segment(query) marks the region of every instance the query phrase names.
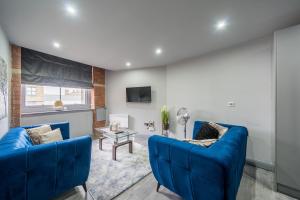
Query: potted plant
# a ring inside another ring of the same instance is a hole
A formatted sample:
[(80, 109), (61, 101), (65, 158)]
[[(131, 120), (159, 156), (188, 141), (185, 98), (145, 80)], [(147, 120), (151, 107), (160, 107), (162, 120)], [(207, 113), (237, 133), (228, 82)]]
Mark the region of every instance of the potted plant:
[(166, 131), (167, 130), (169, 129), (169, 112), (167, 108), (167, 106), (163, 106), (161, 109), (162, 126), (162, 129)]

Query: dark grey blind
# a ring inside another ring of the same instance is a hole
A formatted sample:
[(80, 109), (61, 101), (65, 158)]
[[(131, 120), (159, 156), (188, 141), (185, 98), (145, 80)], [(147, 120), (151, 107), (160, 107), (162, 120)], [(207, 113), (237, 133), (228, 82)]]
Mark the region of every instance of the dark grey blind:
[(91, 66), (69, 60), (58, 57), (51, 55), (39, 52), (25, 48), (21, 48), (21, 82), (24, 84), (42, 85), (53, 86), (65, 87), (84, 88), (92, 88), (92, 68)]

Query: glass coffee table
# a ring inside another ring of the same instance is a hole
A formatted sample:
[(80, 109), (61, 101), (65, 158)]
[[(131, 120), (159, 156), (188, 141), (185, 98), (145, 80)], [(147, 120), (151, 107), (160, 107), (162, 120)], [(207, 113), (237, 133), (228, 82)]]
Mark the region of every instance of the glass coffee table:
[(112, 151), (112, 159), (115, 160), (116, 160), (116, 158), (117, 148), (124, 145), (128, 144), (129, 146), (129, 153), (132, 153), (133, 151), (133, 141), (132, 139), (137, 132), (127, 129), (120, 130), (119, 132), (114, 132), (109, 130), (111, 129), (107, 128), (96, 128), (96, 132), (97, 131), (102, 133), (102, 136), (99, 137), (99, 149), (102, 150), (102, 141), (105, 139), (109, 139), (113, 140)]

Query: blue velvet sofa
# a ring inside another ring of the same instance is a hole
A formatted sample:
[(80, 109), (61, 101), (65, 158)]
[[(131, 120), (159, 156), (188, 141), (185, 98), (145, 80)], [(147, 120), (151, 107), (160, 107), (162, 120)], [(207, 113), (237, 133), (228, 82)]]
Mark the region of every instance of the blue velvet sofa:
[(0, 139), (0, 200), (44, 200), (51, 199), (59, 194), (79, 185), (83, 185), (86, 191), (85, 183), (89, 175), (91, 156), (91, 136), (85, 136), (69, 139), (69, 123), (50, 124), (52, 129), (60, 128), (64, 140), (47, 144), (35, 145), (33, 146), (25, 128), (37, 127), (38, 126), (12, 128)]
[[(229, 128), (226, 134), (214, 144), (208, 148), (169, 138), (156, 135), (149, 138), (148, 142), (150, 162), (153, 173), (158, 183), (157, 192), (160, 185), (162, 185), (179, 195), (186, 200), (235, 200), (243, 172), (245, 162), (248, 131), (245, 127), (224, 124), (220, 124)], [(194, 125), (193, 135), (194, 139), (204, 122), (198, 121), (197, 120)]]

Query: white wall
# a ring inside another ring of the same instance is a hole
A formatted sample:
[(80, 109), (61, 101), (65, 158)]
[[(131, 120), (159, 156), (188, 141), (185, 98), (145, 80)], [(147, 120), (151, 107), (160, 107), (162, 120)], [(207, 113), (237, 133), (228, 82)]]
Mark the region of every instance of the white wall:
[[(167, 105), (170, 107), (173, 118), (172, 128), (178, 137), (182, 137), (183, 133), (183, 129), (174, 122), (174, 117), (178, 108), (183, 106), (188, 108), (191, 114), (191, 119), (188, 125), (188, 133), (192, 134), (193, 122), (196, 120), (212, 120), (212, 121), (243, 125), (247, 127), (249, 131), (247, 158), (253, 160), (265, 163), (270, 165), (274, 165), (274, 140), (273, 107), (274, 103), (272, 99), (272, 49), (273, 37), (269, 37), (250, 42), (241, 46), (216, 52), (193, 59), (187, 60), (173, 65), (167, 66), (166, 81), (167, 90)], [(236, 102), (236, 107), (227, 107), (227, 103), (231, 101)]]
[(75, 137), (93, 133), (92, 123), (93, 123), (92, 111), (88, 111), (74, 112), (69, 112), (61, 113), (57, 114), (41, 115), (22, 117), (21, 120), (21, 125), (26, 125), (41, 124), (55, 122), (61, 122), (68, 121), (70, 124), (70, 135), (71, 137)]
[[(300, 163), (299, 159), (295, 158), (300, 150), (300, 105), (300, 92), (299, 88), (300, 82), (300, 58), (299, 54), (300, 48), (300, 25), (292, 27), (275, 32), (274, 53), (274, 57), (276, 61), (276, 114), (276, 159), (276, 181), (281, 186), (277, 188), (285, 193), (289, 191), (288, 193), (296, 195), (296, 197), (300, 198), (300, 192), (295, 192), (300, 190), (300, 167)], [(284, 188), (292, 188), (288, 190)]]
[[(134, 70), (120, 71), (106, 71), (106, 104), (109, 113), (117, 114), (118, 113), (124, 113), (129, 114), (129, 126), (130, 128), (140, 132), (147, 132), (143, 122), (150, 120), (154, 120), (157, 128), (161, 131), (160, 109), (166, 102), (166, 70), (164, 66), (159, 68), (151, 68)], [(152, 103), (126, 103), (126, 87), (134, 87), (136, 86), (151, 86), (152, 92)]]
[(4, 118), (5, 119), (0, 120), (0, 138), (6, 133), (9, 128), (10, 120), (10, 92), (11, 68), (11, 59), (10, 48), (9, 43), (3, 31), (0, 26), (0, 57), (2, 57), (6, 62), (8, 66), (8, 98), (8, 117)]

